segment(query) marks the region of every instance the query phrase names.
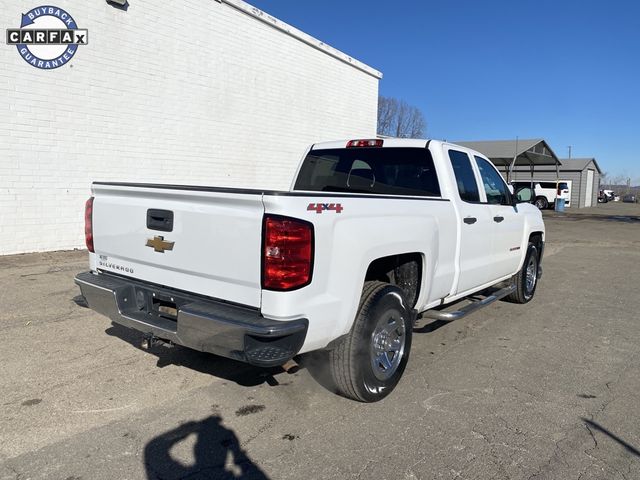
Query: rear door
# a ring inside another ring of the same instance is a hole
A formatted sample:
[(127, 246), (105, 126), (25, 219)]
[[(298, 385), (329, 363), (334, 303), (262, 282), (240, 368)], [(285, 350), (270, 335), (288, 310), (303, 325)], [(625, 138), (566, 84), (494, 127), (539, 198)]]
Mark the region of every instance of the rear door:
[(496, 279), (512, 274), (518, 269), (522, 253), (521, 249), (522, 237), (524, 230), (524, 215), (515, 207), (511, 204), (511, 195), (507, 186), (500, 174), (488, 160), (476, 155), (474, 159), (478, 168), (482, 182), (482, 192), (491, 212), (491, 219), (493, 226), (494, 241), (492, 246), (493, 254), (492, 270)]
[(459, 276), (456, 289), (454, 294), (459, 294), (489, 282), (495, 278), (492, 271), (492, 254), (493, 224), (490, 208), (485, 204), (481, 203), (480, 192), (477, 179), (470, 156), (465, 151), (447, 147), (446, 151), (454, 173), (459, 201), (454, 202), (459, 210), (460, 228)]
[(239, 193), (202, 188), (128, 186), (115, 184), (94, 184), (93, 230), (96, 256), (92, 256), (92, 268), (182, 290), (259, 308), (261, 297), (261, 243), (262, 221), (264, 210), (261, 192)]

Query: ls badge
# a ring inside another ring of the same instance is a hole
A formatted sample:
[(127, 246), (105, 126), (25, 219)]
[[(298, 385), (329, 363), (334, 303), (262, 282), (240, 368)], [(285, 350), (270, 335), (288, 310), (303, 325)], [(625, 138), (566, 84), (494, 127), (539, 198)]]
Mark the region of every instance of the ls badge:
[(175, 242), (165, 241), (163, 236), (156, 236), (152, 239), (148, 239), (145, 246), (153, 248), (155, 252), (163, 253), (167, 250), (172, 251)]

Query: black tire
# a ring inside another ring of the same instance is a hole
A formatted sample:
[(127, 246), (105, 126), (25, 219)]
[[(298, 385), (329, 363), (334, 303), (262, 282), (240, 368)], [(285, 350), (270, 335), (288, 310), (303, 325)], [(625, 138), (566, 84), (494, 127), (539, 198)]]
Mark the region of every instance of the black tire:
[(539, 270), (539, 253), (537, 248), (534, 243), (529, 243), (522, 269), (513, 277), (513, 281), (517, 289), (505, 298), (505, 300), (514, 303), (522, 304), (527, 303), (533, 298), (537, 285)]
[(543, 210), (548, 208), (548, 200), (544, 197), (537, 197), (535, 200), (534, 204), (538, 209)]
[[(414, 316), (401, 289), (387, 283), (376, 281), (365, 282), (356, 319), (348, 335), (342, 339), (329, 353), (329, 365), (338, 393), (348, 398), (363, 402), (376, 402), (386, 397), (397, 385), (405, 369), (408, 360), (411, 344)], [(396, 347), (397, 353), (393, 354), (392, 349)]]

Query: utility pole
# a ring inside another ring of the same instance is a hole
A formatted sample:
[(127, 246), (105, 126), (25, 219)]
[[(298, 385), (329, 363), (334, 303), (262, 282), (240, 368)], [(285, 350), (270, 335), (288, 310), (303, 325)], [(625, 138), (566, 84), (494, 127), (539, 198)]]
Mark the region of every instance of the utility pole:
[(514, 173), (515, 165), (517, 160), (518, 152), (518, 144), (519, 138), (520, 137), (516, 136), (515, 148), (513, 160), (508, 168), (507, 173), (507, 183), (512, 184), (515, 180), (515, 171)]
[(568, 147), (568, 159), (571, 160), (572, 152), (572, 147), (570, 144)]

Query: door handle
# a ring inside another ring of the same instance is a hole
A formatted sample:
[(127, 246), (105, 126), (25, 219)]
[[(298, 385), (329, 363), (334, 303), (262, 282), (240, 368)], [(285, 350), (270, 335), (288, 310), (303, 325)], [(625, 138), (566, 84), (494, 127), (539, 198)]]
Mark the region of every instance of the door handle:
[(497, 223), (499, 223), (503, 221), (504, 219), (504, 217), (500, 216), (496, 216), (492, 218), (494, 219), (493, 220)]
[(168, 232), (172, 232), (173, 228), (174, 215), (173, 211), (156, 209), (147, 209), (147, 228), (153, 230)]
[(476, 223), (477, 219), (478, 218), (472, 217), (465, 217), (463, 220), (465, 224), (469, 224), (470, 225)]

